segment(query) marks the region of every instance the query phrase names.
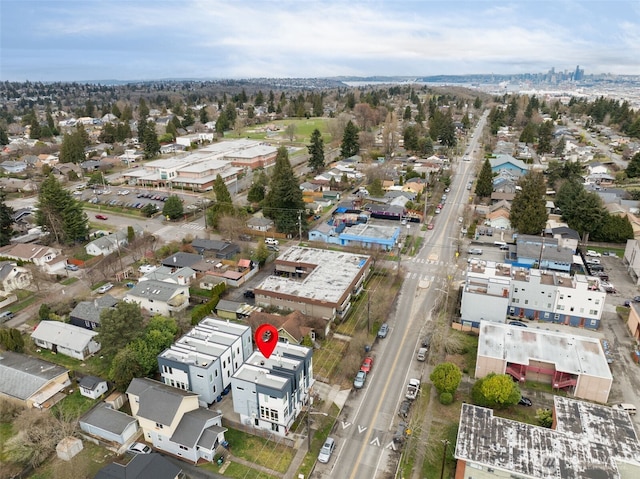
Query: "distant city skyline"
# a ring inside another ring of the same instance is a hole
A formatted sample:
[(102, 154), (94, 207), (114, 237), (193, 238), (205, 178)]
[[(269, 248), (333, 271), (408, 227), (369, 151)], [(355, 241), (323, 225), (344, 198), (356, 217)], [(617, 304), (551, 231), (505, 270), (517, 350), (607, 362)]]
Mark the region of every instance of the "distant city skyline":
[(640, 2), (611, 0), (495, 1), (448, 1), (392, 0), (365, 1), (323, 0), (297, 1), (146, 0), (85, 1), (81, 0), (3, 0), (0, 4), (0, 80), (37, 81), (145, 80), (171, 78), (211, 79), (272, 77), (297, 78), (349, 76), (410, 76), (544, 73), (555, 67), (556, 71), (575, 71), (577, 65), (588, 74), (640, 75)]

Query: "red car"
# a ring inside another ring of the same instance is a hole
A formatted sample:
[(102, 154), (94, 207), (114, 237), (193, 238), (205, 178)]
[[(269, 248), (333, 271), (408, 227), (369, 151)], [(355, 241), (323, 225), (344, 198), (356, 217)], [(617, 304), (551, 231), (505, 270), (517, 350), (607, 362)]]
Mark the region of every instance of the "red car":
[(101, 214), (97, 214), (96, 216), (95, 214), (95, 218), (101, 220), (106, 220), (109, 218), (106, 216)]
[(428, 230), (432, 230), (434, 229), (434, 225), (433, 223), (429, 223), (427, 227)]
[(373, 358), (371, 357), (366, 357), (363, 361), (360, 370), (363, 371), (368, 374), (370, 373), (373, 363)]

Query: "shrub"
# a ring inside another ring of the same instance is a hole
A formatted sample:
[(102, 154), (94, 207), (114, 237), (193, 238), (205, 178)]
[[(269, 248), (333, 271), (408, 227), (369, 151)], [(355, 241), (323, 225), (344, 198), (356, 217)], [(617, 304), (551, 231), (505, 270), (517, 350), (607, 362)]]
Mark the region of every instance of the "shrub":
[(441, 404), (445, 405), (449, 405), (453, 403), (453, 399), (454, 399), (452, 394), (448, 392), (442, 392), (439, 397), (439, 400)]

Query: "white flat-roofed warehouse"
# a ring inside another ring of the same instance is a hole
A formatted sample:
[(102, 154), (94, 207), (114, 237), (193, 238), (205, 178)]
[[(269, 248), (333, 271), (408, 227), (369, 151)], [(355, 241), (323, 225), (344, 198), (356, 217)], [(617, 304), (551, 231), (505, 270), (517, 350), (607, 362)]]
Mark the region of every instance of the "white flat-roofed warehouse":
[(554, 389), (564, 389), (575, 397), (603, 403), (607, 403), (612, 384), (612, 377), (605, 353), (598, 339), (576, 335), (488, 322), (481, 322), (475, 377), (480, 378), (490, 373), (509, 374), (519, 381), (533, 381), (551, 384)]
[(370, 271), (372, 260), (370, 256), (343, 252), (301, 247), (296, 246), (286, 250), (275, 262), (275, 272), (254, 289), (256, 305), (292, 310), (297, 310), (307, 315), (332, 320), (337, 317), (345, 317), (350, 309), (352, 296), (359, 293)]
[(640, 445), (629, 414), (625, 411), (562, 397), (554, 396), (554, 430), (493, 416), (493, 410), (468, 404), (462, 404), (455, 454), (457, 460), (456, 479), (483, 479), (497, 477), (528, 478), (627, 479), (640, 477)]

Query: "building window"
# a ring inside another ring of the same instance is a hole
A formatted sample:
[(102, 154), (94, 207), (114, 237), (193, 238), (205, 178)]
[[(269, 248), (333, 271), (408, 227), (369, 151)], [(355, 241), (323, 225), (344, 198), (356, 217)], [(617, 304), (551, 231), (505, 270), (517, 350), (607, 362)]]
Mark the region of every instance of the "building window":
[(562, 305), (558, 305), (557, 308), (557, 309), (561, 311), (565, 309), (566, 308)]
[(188, 449), (188, 448), (182, 445), (179, 445), (179, 447), (182, 451), (183, 450), (187, 451)]
[(155, 423), (156, 428), (159, 429), (163, 429), (163, 425), (159, 423)]
[(524, 304), (527, 305), (528, 303), (528, 299), (525, 299)]
[(591, 310), (590, 309), (589, 314), (593, 315), (597, 315), (598, 313), (598, 311), (596, 310)]
[(559, 320), (560, 315), (559, 314), (555, 314), (554, 316), (554, 320)]
[(549, 312), (545, 312), (544, 314), (544, 318), (547, 319), (548, 319), (550, 315)]

